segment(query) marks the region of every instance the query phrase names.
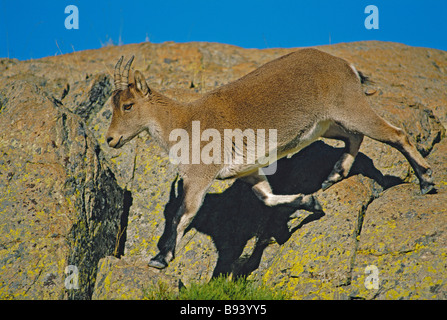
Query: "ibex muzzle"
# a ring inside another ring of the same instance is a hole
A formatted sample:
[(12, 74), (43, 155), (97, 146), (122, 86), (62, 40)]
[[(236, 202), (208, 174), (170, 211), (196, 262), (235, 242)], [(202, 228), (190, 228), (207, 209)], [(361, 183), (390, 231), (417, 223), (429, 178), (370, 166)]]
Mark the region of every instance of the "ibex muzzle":
[[(201, 206), (206, 192), (214, 179), (241, 178), (252, 186), (254, 193), (267, 206), (287, 205), (312, 211), (320, 211), (321, 207), (312, 195), (277, 195), (273, 193), (266, 176), (258, 169), (266, 164), (256, 157), (267, 156), (273, 152), (280, 158), (297, 152), (320, 137), (338, 139), (345, 142), (345, 151), (321, 187), (326, 189), (347, 176), (358, 152), (364, 136), (389, 144), (401, 152), (410, 163), (420, 182), (420, 187), (423, 194), (434, 191), (434, 186), (429, 165), (410, 141), (404, 131), (390, 124), (375, 113), (370, 107), (361, 85), (364, 78), (354, 67), (344, 60), (318, 50), (310, 48), (294, 52), (270, 62), (241, 78), (206, 94), (196, 101), (186, 104), (177, 102), (149, 88), (142, 74), (136, 70), (129, 84), (129, 72), (133, 57), (128, 61), (122, 74), (120, 69), (123, 58), (119, 60), (115, 68), (115, 91), (112, 96), (113, 116), (106, 138), (110, 147), (119, 148), (145, 129), (168, 153), (176, 144), (170, 133), (179, 129), (189, 138), (194, 134), (194, 124), (200, 123), (200, 136), (207, 138), (198, 140), (201, 145), (184, 148), (189, 151), (198, 150), (221, 152), (221, 159), (231, 159), (236, 155), (241, 155), (244, 160), (252, 158), (253, 154), (247, 154), (247, 143), (229, 143), (220, 148), (216, 145), (205, 145), (204, 140), (211, 140), (212, 136), (225, 137), (226, 130), (261, 133), (271, 129), (275, 130), (277, 138), (274, 148), (266, 149), (266, 154), (256, 155), (254, 162), (230, 163), (211, 161), (204, 163), (179, 163), (179, 172), (183, 179), (184, 190), (183, 201), (171, 225), (165, 225), (171, 236), (161, 248), (159, 254), (150, 261), (149, 265), (158, 268), (165, 268), (175, 255), (175, 249), (183, 234)], [(254, 136), (248, 139), (259, 141), (258, 137)], [(186, 156), (197, 159), (198, 154)]]

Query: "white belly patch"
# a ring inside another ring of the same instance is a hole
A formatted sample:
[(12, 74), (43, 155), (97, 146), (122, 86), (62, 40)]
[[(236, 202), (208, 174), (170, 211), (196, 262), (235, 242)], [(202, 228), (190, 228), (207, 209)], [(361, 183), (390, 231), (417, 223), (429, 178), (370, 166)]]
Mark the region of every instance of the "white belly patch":
[[(304, 148), (309, 145), (320, 137), (326, 132), (332, 122), (328, 120), (317, 123), (309, 130), (299, 137), (296, 137), (292, 144), (287, 147), (277, 151), (276, 159), (280, 159), (286, 156), (289, 158)], [(243, 176), (255, 171), (259, 168), (266, 166), (264, 161), (264, 165), (260, 164), (257, 160), (254, 164), (229, 164), (225, 166), (221, 170), (218, 175), (219, 178), (223, 179)]]
[(288, 150), (283, 150), (282, 154), (278, 155), (278, 159), (287, 156), (287, 158), (291, 158), (295, 154), (312, 143), (324, 134), (328, 129), (332, 121), (326, 120), (328, 121), (323, 121), (316, 124), (307, 132), (302, 136), (301, 136), (296, 145), (292, 148)]

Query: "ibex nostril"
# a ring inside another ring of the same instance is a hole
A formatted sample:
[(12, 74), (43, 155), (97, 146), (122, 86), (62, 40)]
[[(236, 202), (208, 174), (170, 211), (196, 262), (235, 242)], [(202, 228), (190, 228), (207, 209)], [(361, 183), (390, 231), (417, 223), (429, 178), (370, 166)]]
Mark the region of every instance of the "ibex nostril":
[(113, 137), (107, 137), (107, 144), (111, 144), (110, 143), (113, 139)]

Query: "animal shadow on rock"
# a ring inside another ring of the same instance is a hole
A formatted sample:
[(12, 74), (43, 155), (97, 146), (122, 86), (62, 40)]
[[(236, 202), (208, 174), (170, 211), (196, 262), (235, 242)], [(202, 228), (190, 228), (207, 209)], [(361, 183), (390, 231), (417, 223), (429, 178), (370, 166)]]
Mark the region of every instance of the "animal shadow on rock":
[[(305, 218), (293, 229), (289, 229), (288, 222), (297, 209), (281, 205), (274, 207), (267, 207), (255, 196), (249, 185), (237, 179), (233, 185), (220, 194), (207, 193), (202, 206), (191, 224), (185, 233), (191, 228), (208, 235), (212, 238), (218, 252), (218, 259), (213, 273), (213, 277), (232, 273), (234, 277), (246, 276), (258, 268), (264, 251), (273, 237), (278, 244), (282, 245), (290, 238), (292, 234), (306, 224), (316, 221), (324, 216), (324, 212), (313, 212)], [(319, 190), (322, 184), (343, 152), (343, 148), (334, 148), (321, 141), (317, 141), (289, 159), (285, 158), (279, 160), (276, 173), (267, 177), (275, 194), (294, 194), (298, 193), (311, 194)], [(402, 179), (391, 176), (384, 176), (373, 164), (372, 160), (363, 154), (359, 153), (352, 168), (349, 176), (361, 174), (378, 182), (384, 189), (402, 183)], [(164, 213), (166, 224), (171, 225), (178, 208), (181, 204), (183, 193), (183, 181), (175, 179), (171, 186), (170, 198), (165, 207)], [(256, 244), (250, 256), (242, 255), (244, 248), (249, 240), (256, 236)], [(163, 247), (163, 243), (168, 239), (171, 228), (166, 228), (158, 244), (159, 249)]]

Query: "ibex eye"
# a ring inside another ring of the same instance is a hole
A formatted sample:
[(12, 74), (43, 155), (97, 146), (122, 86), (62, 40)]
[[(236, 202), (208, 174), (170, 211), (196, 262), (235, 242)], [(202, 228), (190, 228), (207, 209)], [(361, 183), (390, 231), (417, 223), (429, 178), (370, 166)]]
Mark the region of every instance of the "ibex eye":
[(129, 104), (127, 104), (123, 105), (124, 110), (128, 111), (131, 110), (132, 106), (133, 108), (133, 103)]

